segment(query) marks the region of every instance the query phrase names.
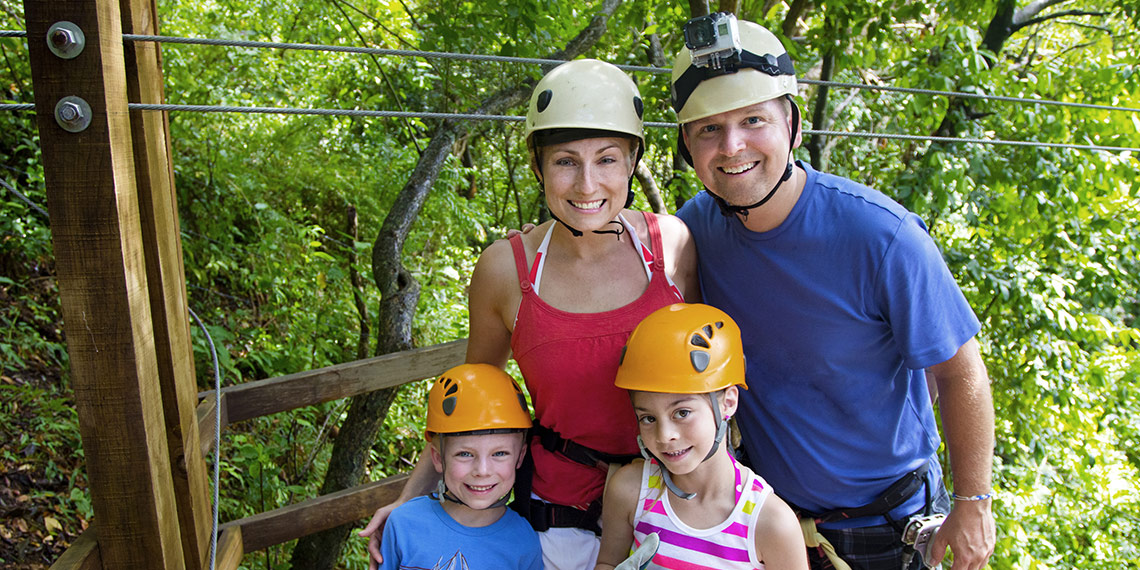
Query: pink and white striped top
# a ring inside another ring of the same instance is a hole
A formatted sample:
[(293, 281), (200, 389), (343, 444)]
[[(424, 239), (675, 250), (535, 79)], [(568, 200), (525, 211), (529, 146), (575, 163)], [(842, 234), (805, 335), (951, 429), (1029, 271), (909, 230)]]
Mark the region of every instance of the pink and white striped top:
[(754, 535), (757, 518), (765, 501), (773, 493), (764, 480), (745, 467), (736, 462), (736, 505), (729, 517), (718, 525), (705, 529), (693, 528), (679, 519), (670, 506), (671, 497), (665, 487), (660, 467), (655, 460), (643, 465), (642, 481), (634, 523), (635, 549), (649, 533), (658, 532), (661, 546), (648, 568), (675, 570), (762, 570), (765, 564), (757, 558)]

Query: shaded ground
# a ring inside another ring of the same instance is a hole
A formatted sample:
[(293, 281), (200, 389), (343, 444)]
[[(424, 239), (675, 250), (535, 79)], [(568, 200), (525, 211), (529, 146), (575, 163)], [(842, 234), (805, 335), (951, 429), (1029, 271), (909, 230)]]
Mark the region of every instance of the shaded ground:
[(69, 388), (62, 386), (59, 369), (43, 368), (0, 374), (0, 567), (15, 570), (47, 569), (88, 526), (91, 513), (77, 421)]

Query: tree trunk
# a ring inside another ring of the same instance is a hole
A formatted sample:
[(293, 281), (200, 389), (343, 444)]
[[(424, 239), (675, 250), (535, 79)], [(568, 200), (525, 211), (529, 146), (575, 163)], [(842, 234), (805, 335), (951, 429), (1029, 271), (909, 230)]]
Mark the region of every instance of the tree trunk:
[[(830, 130), (827, 112), (827, 107), (830, 91), (828, 84), (821, 84), (818, 89), (813, 111), (812, 127), (816, 130)], [(827, 137), (819, 135), (812, 135), (805, 146), (809, 152), (811, 164), (819, 171), (827, 171), (827, 153), (825, 152), (827, 144)], [(830, 81), (833, 75), (834, 61), (834, 53), (829, 49), (822, 57), (821, 73), (819, 79), (825, 82)]]
[(665, 209), (663, 201), (660, 192), (651, 172), (644, 162), (640, 162), (637, 167), (635, 173), (649, 204), (652, 211), (659, 214), (664, 214), (668, 213)]
[[(382, 295), (377, 334), (376, 356), (413, 348), (411, 326), (420, 291), (420, 285), (402, 264), (402, 249), (406, 238), (455, 142), (467, 132), (467, 124), (446, 120), (437, 127), (428, 146), (422, 154), (409, 180), (400, 192), (388, 213), (374, 245), (372, 259), (373, 277)], [(393, 388), (353, 397), (345, 420), (334, 443), (327, 472), (320, 493), (326, 495), (359, 484), (365, 472), (367, 457), (397, 391)], [(292, 567), (309, 570), (331, 570), (336, 564), (353, 524), (348, 524), (299, 539), (293, 552)], [(570, 60), (580, 55), (593, 46), (605, 31), (607, 22), (622, 0), (607, 0), (588, 25), (566, 47), (550, 58)], [(528, 100), (534, 81), (527, 81), (492, 95), (473, 112), (477, 114), (498, 114)]]

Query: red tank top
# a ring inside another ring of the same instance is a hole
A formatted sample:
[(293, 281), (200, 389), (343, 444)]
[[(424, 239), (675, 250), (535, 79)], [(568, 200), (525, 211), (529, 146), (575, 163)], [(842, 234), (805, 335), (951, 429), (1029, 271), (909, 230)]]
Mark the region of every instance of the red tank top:
[[(650, 265), (651, 275), (648, 287), (638, 299), (618, 309), (597, 313), (571, 313), (549, 306), (535, 292), (520, 236), (511, 239), (522, 296), (511, 339), (511, 347), (532, 398), (537, 421), (567, 439), (609, 454), (638, 454), (637, 425), (627, 392), (614, 386), (621, 351), (632, 331), (643, 318), (660, 307), (683, 301), (675, 287), (667, 280), (664, 268), (660, 232), (654, 214), (644, 213), (652, 250), (639, 252)], [(606, 470), (585, 466), (546, 450), (534, 439), (530, 447), (535, 466), (532, 492), (552, 503), (584, 508), (602, 496)]]

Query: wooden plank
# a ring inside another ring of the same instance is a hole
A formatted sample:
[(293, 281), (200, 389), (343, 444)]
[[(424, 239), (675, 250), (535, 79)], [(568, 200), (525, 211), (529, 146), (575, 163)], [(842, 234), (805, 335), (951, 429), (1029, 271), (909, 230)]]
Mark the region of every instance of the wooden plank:
[(464, 361), (467, 341), (463, 339), (446, 343), (269, 379), (223, 388), (227, 418), (231, 423), (314, 404), (339, 399), (436, 376)]
[[(184, 568), (163, 414), (144, 261), (126, 87), (119, 0), (25, 0), (26, 25), (53, 243), (76, 404), (98, 533), (101, 564), (108, 569)], [(74, 21), (86, 35), (86, 49), (75, 59), (62, 60), (50, 52), (45, 38), (52, 23)], [(54, 106), (65, 96), (81, 96), (90, 106), (91, 125), (80, 133), (68, 133), (55, 123)]]
[(221, 428), (224, 429), (228, 423), (225, 413), (225, 393), (222, 398), (223, 403), (220, 408), (216, 405), (214, 392), (210, 391), (205, 393), (196, 410), (197, 423), (199, 435), (199, 451), (202, 458), (210, 453), (214, 446), (215, 415), (220, 409), (223, 415), (221, 419)]
[(215, 570), (236, 570), (240, 565), (244, 553), (241, 529), (240, 527), (231, 527), (220, 533), (217, 546)]
[(92, 523), (51, 566), (48, 570), (103, 570), (97, 538), (96, 526)]
[(377, 508), (393, 501), (398, 497), (409, 475), (403, 474), (380, 480), (224, 524), (220, 527), (223, 531), (236, 527), (241, 529), (244, 552), (249, 553), (324, 530), (371, 517)]
[[(144, 254), (164, 415), (183, 554), (188, 567), (197, 568), (207, 565), (212, 521), (211, 497), (206, 465), (200, 452), (198, 428), (195, 413), (197, 389), (190, 333), (179, 223), (171, 160), (168, 115), (162, 112), (134, 111), (130, 116)], [(124, 47), (128, 99), (135, 102), (165, 104), (160, 47), (156, 42), (129, 42)], [(154, 0), (120, 0), (123, 33), (158, 35), (158, 19)]]

